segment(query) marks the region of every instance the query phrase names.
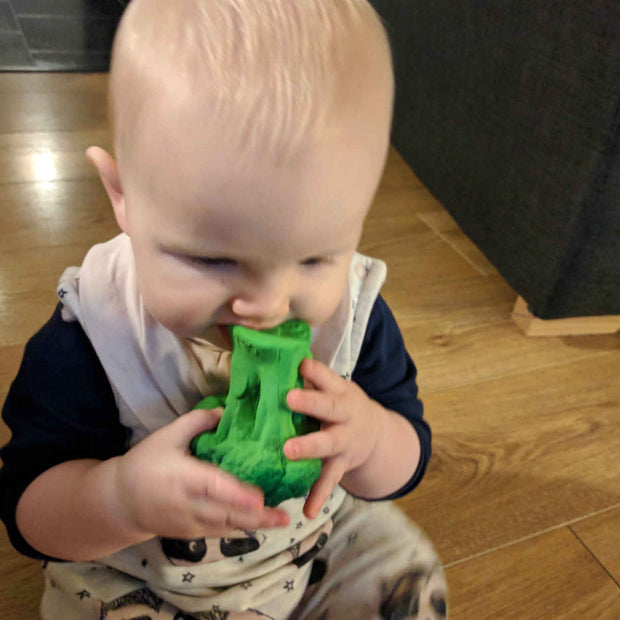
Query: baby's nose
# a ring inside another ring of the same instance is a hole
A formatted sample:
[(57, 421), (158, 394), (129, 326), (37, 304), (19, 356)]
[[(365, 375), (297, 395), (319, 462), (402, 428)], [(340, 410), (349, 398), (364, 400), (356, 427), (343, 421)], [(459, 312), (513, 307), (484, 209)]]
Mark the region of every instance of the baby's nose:
[(286, 320), (290, 311), (290, 290), (285, 281), (280, 281), (265, 287), (260, 287), (255, 290), (246, 292), (233, 299), (231, 303), (231, 309), (236, 316), (242, 319), (268, 327), (274, 326)]

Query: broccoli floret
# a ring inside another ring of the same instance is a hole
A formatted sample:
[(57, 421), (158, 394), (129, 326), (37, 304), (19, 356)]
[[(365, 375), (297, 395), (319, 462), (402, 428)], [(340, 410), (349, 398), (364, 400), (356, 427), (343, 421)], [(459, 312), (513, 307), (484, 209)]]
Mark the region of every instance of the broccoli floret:
[(319, 459), (290, 461), (284, 456), (283, 447), (288, 438), (318, 430), (318, 421), (292, 411), (286, 403), (286, 395), (291, 389), (303, 386), (303, 381), (297, 372), (303, 358), (310, 357), (311, 330), (307, 323), (293, 319), (275, 328), (259, 331), (236, 325), (230, 329), (233, 347), (231, 362), (231, 379), (228, 395), (208, 396), (195, 407), (207, 409), (224, 406), (224, 413), (215, 431), (202, 433), (191, 441), (191, 452), (202, 459), (212, 462), (246, 482), (259, 486), (263, 490), (267, 506), (276, 506), (286, 499), (304, 496), (320, 475), (321, 463)]

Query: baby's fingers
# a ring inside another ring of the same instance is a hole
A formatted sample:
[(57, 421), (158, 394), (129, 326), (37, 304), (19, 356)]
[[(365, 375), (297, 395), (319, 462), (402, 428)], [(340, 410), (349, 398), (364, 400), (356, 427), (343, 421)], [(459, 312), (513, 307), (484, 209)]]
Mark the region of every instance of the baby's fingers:
[(211, 532), (216, 531), (228, 531), (232, 529), (246, 529), (267, 528), (287, 525), (289, 521), (288, 514), (281, 510), (265, 508), (262, 490), (242, 482), (234, 476), (210, 464), (198, 462), (190, 464), (193, 471), (192, 481), (187, 488), (194, 506), (195, 519)]
[(338, 401), (335, 394), (328, 392), (323, 392), (316, 390), (300, 389), (296, 388), (288, 392), (287, 397), (287, 403), (292, 410), (296, 412), (305, 414), (323, 421), (332, 423), (345, 422), (350, 418), (349, 414), (345, 408), (338, 406)]
[(185, 472), (186, 490), (191, 497), (216, 504), (223, 505), (246, 511), (257, 510), (262, 510), (264, 505), (263, 493), (258, 488), (243, 483), (239, 479), (211, 464), (203, 462), (191, 457), (185, 465)]
[(196, 521), (200, 523), (209, 536), (223, 535), (234, 529), (243, 530), (255, 530), (260, 528), (264, 529), (287, 525), (290, 520), (288, 514), (278, 509), (264, 509), (253, 511), (238, 510), (230, 506), (202, 500), (196, 500), (194, 509)]
[(324, 391), (337, 389), (339, 385), (343, 380), (336, 371), (315, 359), (307, 358), (302, 361), (299, 370), (300, 374), (305, 380), (310, 382), (315, 389)]
[(300, 436), (287, 440), (283, 447), (284, 454), (288, 459), (293, 460), (316, 458), (323, 459), (333, 457), (345, 451), (347, 438), (346, 431), (341, 425), (335, 425), (326, 429)]
[[(267, 528), (287, 526), (290, 522), (290, 518), (287, 512), (278, 508), (266, 508), (263, 513), (261, 520), (257, 527), (268, 529)], [(253, 528), (244, 528), (247, 529), (255, 529)]]
[(331, 459), (323, 463), (320, 479), (312, 487), (304, 506), (304, 513), (308, 518), (313, 519), (318, 515), (321, 509), (330, 496), (333, 490), (343, 477), (346, 469), (343, 459)]
[(197, 409), (180, 416), (177, 420), (155, 432), (153, 436), (157, 435), (157, 440), (160, 445), (166, 444), (177, 448), (188, 449), (191, 441), (195, 436), (202, 432), (214, 429), (218, 424), (223, 412), (222, 407), (210, 410), (205, 410)]

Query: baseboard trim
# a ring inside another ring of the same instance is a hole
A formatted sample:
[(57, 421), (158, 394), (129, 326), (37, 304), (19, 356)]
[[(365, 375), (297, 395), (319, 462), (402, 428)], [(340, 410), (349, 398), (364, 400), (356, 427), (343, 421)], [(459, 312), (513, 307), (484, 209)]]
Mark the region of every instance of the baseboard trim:
[(544, 320), (536, 317), (529, 311), (526, 301), (519, 295), (511, 315), (512, 319), (527, 336), (561, 336), (580, 335), (613, 334), (620, 330), (620, 315), (577, 317)]

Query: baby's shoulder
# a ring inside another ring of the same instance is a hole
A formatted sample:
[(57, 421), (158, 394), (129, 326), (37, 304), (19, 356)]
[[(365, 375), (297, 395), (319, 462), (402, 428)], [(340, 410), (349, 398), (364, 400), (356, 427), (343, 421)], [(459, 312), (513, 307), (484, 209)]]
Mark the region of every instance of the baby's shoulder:
[(25, 355), (30, 359), (41, 361), (51, 358), (58, 360), (58, 356), (62, 354), (62, 359), (67, 362), (71, 362), (74, 358), (79, 359), (92, 347), (88, 338), (78, 321), (65, 321), (62, 317), (62, 304), (59, 303), (48, 321), (31, 337), (26, 346)]
[(72, 393), (86, 391), (91, 394), (96, 393), (113, 398), (108, 379), (87, 335), (78, 321), (65, 321), (61, 316), (62, 304), (58, 304), (49, 320), (31, 338), (26, 345), (22, 362), (17, 379), (21, 381), (34, 382), (39, 390), (47, 390), (51, 393), (70, 389)]

